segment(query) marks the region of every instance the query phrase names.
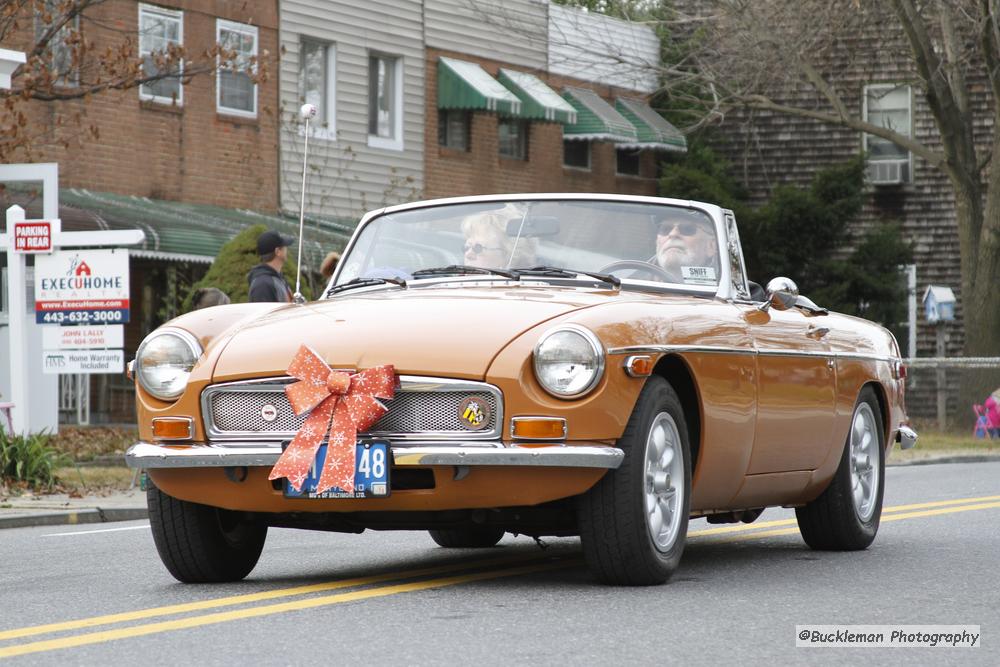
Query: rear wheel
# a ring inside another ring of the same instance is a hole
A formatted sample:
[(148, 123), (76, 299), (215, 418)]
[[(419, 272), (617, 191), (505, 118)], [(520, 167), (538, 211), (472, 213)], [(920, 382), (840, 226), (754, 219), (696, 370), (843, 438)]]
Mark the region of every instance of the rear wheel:
[(147, 502), (153, 538), (162, 561), (170, 573), (179, 581), (189, 583), (229, 582), (241, 580), (249, 574), (257, 563), (266, 539), (267, 526), (252, 520), (243, 513), (216, 508), (175, 499), (150, 484), (147, 490)]
[(810, 548), (820, 550), (859, 550), (867, 548), (875, 538), (879, 527), (883, 498), (885, 457), (884, 432), (879, 404), (873, 390), (867, 386), (860, 394), (854, 410), (850, 429), (839, 466), (829, 486), (816, 500), (796, 510), (796, 516), (802, 537)]
[(626, 455), (619, 469), (607, 473), (595, 486), (580, 498), (578, 512), (584, 556), (591, 571), (603, 583), (618, 585), (654, 585), (666, 582), (678, 566), (685, 546), (690, 506), (691, 470), (689, 437), (682, 408), (674, 390), (662, 377), (651, 377), (641, 392), (624, 434), (618, 443)]
[(466, 526), (466, 527), (447, 529), (429, 529), (430, 536), (439, 546), (447, 548), (487, 548), (495, 546), (502, 538), (506, 532), (501, 528), (493, 526)]

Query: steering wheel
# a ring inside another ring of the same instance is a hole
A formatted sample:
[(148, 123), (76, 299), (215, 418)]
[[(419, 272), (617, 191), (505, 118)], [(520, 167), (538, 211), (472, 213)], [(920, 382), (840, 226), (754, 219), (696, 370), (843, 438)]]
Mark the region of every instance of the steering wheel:
[(676, 279), (659, 266), (651, 263), (639, 260), (619, 260), (606, 265), (599, 270), (600, 273), (612, 273), (619, 270), (630, 269), (637, 271), (639, 275), (646, 274), (657, 280), (665, 282), (677, 282)]

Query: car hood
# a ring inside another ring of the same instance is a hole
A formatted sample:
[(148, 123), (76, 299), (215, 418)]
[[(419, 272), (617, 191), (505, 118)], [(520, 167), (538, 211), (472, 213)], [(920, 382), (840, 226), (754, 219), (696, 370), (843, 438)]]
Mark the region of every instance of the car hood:
[(538, 324), (570, 312), (621, 298), (617, 292), (506, 285), (502, 287), (393, 289), (336, 297), (327, 301), (282, 307), (240, 326), (224, 343), (213, 373), (214, 382), (285, 374), (287, 367), (301, 345), (311, 346), (332, 368), (361, 369), (391, 363), (400, 374), (426, 374), (481, 380), (495, 356), (513, 339)]

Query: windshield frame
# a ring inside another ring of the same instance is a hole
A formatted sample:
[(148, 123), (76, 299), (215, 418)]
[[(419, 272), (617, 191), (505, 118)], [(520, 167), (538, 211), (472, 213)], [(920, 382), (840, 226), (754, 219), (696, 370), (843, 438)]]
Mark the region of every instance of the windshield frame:
[[(730, 240), (725, 216), (732, 214), (716, 205), (696, 201), (648, 196), (580, 193), (525, 193), (455, 197), (419, 201), (371, 210), (363, 216), (346, 247), (334, 273), (324, 290), (321, 298), (326, 298), (331, 287), (336, 285), (341, 273), (365, 228), (379, 218), (401, 212), (455, 205), (483, 203), (545, 201), (586, 201), (646, 204), (694, 209), (706, 214), (712, 221), (715, 228), (718, 257), (727, 258), (732, 251), (732, 243), (739, 244), (738, 236)], [(720, 273), (717, 286), (701, 286), (622, 278), (622, 288), (636, 289), (651, 292), (692, 293), (730, 301), (740, 296), (740, 289), (735, 286), (729, 262), (720, 260)], [(429, 277), (407, 281), (410, 286), (427, 281)], [(501, 276), (483, 276), (489, 280), (510, 280)], [(532, 276), (531, 282), (545, 279)], [(736, 276), (737, 280), (745, 280), (745, 276)], [(565, 285), (565, 278), (557, 280)], [(742, 260), (742, 248), (738, 249)], [(455, 276), (459, 279), (471, 277)]]

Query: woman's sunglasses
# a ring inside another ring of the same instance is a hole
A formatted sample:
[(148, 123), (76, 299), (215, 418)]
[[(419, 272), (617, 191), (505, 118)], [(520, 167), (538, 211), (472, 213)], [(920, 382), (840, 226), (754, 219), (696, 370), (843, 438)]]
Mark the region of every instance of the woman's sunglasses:
[(463, 247), (464, 253), (471, 253), (475, 255), (481, 255), (484, 251), (493, 250), (502, 250), (498, 247), (493, 247), (485, 246), (479, 242), (474, 244), (465, 244)]
[(686, 237), (694, 236), (698, 231), (703, 230), (707, 231), (706, 227), (693, 222), (680, 222), (676, 223), (668, 222), (660, 223), (658, 230), (658, 234), (662, 236), (666, 236), (670, 234), (675, 227), (678, 230), (679, 234)]

